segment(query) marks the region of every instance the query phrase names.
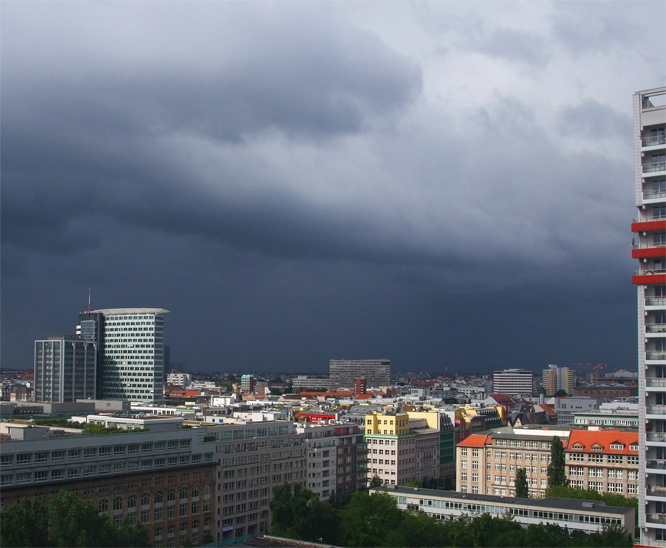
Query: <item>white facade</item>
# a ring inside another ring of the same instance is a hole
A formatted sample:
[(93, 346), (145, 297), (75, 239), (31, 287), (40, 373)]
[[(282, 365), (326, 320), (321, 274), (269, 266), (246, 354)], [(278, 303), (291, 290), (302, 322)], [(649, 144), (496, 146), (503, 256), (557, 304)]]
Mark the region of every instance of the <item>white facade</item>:
[(640, 477), (645, 479), (639, 490), (639, 509), (646, 509), (638, 514), (642, 545), (666, 546), (666, 105), (666, 87), (634, 93), (635, 184), (637, 217), (632, 224), (632, 230), (635, 234), (632, 257), (639, 260), (639, 269), (634, 273), (633, 282), (637, 287), (638, 325), (639, 425), (639, 444), (645, 451), (645, 457), (640, 459)]
[(121, 399), (135, 401), (163, 401), (164, 349), (164, 315), (169, 311), (157, 308), (100, 309), (93, 312), (104, 314), (104, 351), (102, 367), (102, 391), (104, 399)]
[(338, 387), (353, 388), (355, 378), (365, 378), (368, 388), (376, 388), (390, 385), (390, 360), (386, 359), (344, 360), (331, 359), (329, 364), (330, 370), (330, 380), (334, 382)]
[(510, 369), (506, 370), (493, 372), (493, 394), (503, 394), (511, 396), (516, 395), (531, 397), (534, 390), (534, 376), (532, 371), (516, 369)]
[(175, 386), (179, 386), (184, 388), (190, 386), (191, 382), (192, 382), (191, 375), (187, 373), (172, 372), (172, 373), (167, 374), (167, 383)]

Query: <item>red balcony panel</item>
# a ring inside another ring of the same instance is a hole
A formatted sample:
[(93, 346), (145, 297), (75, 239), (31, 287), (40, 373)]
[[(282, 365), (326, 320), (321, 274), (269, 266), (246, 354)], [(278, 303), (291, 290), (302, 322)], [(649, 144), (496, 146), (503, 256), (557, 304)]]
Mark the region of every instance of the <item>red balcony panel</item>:
[(647, 285), (662, 284), (666, 284), (666, 274), (647, 274), (643, 275), (634, 275), (632, 281), (634, 285)]
[(632, 258), (637, 258), (660, 257), (666, 257), (666, 246), (661, 247), (657, 247), (647, 248), (638, 249), (638, 248), (632, 250)]
[(631, 232), (644, 232), (660, 230), (666, 230), (666, 220), (655, 220), (657, 221), (636, 222), (632, 223), (631, 228)]

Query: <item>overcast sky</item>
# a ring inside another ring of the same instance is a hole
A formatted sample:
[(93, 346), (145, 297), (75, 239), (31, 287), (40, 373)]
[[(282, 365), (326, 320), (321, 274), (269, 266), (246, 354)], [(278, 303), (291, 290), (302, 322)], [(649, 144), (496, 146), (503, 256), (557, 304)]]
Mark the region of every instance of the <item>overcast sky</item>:
[(190, 370), (327, 372), (329, 358), (390, 358), (395, 370), (488, 372), (494, 369), (600, 362), (615, 368), (636, 368), (636, 295), (631, 283), (630, 224), (634, 213), (632, 93), (666, 84), (666, 3), (661, 1), (218, 2), (2, 2), (2, 296), (2, 366), (32, 368), (34, 340), (73, 331), (92, 287), (92, 308), (164, 307), (172, 358)]

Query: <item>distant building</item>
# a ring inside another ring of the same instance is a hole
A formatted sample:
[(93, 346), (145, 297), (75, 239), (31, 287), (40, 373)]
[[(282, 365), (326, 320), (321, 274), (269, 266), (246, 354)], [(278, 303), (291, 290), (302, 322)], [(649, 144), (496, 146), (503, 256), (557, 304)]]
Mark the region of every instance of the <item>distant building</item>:
[(340, 360), (330, 359), (330, 380), (339, 387), (350, 388), (354, 388), (354, 380), (361, 377), (365, 378), (368, 387), (376, 388), (382, 386), (389, 386), (391, 374), (390, 369), (390, 360), (386, 359), (344, 360)]
[(507, 369), (509, 370), (495, 371), (493, 374), (493, 394), (506, 394), (511, 396), (518, 395), (525, 397), (531, 397), (534, 391), (534, 375), (532, 371), (517, 369)]
[(34, 359), (35, 385), (34, 390), (34, 400), (40, 402), (59, 403), (74, 402), (78, 399), (96, 398), (96, 377), (97, 357), (95, 343), (77, 336), (69, 335), (51, 336), (46, 340), (35, 340)]
[(253, 375), (245, 374), (241, 378), (241, 392), (248, 394), (255, 392), (256, 384), (256, 380)]
[(575, 396), (573, 397), (551, 398), (547, 400), (547, 404), (552, 405), (552, 408), (557, 415), (557, 421), (558, 425), (565, 426), (574, 422), (574, 414), (576, 413), (598, 409), (602, 401), (600, 398), (584, 396)]
[(567, 367), (560, 367), (556, 365), (549, 365), (549, 368), (543, 370), (542, 380), (542, 384), (546, 391), (546, 396), (553, 396), (562, 389), (568, 395), (573, 395), (575, 387), (575, 372)]
[(192, 382), (191, 374), (172, 371), (174, 372), (167, 374), (167, 384), (175, 386), (179, 386), (183, 388), (187, 388)]
[(358, 378), (354, 379), (354, 393), (355, 395), (366, 394), (367, 392), (367, 382), (365, 378)]

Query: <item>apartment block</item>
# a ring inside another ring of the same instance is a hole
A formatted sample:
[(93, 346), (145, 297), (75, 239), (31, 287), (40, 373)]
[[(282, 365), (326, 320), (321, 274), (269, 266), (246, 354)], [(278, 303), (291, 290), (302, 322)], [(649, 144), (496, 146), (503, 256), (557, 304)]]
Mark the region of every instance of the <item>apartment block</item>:
[(306, 487), (323, 499), (335, 498), (342, 501), (348, 500), (352, 492), (367, 486), (366, 457), (366, 448), (362, 433), (357, 425), (345, 424), (306, 424), (295, 427), (297, 432), (304, 435), (307, 449), (307, 468)]
[(438, 478), (440, 471), (440, 415), (433, 411), (428, 413), (386, 412), (366, 415), (365, 424), (365, 437), (368, 454), (367, 477), (369, 483), (377, 475), (383, 483), (389, 485), (402, 485), (414, 476), (420, 479), (429, 478)]
[(641, 544), (653, 546), (666, 546), (666, 491), (663, 487), (666, 481), (666, 359), (666, 87), (636, 92), (633, 97), (634, 123), (634, 141), (636, 217), (630, 228), (635, 233), (632, 257), (638, 261), (632, 280), (637, 289), (639, 415), (639, 445), (646, 450), (640, 462), (640, 476), (643, 480), (639, 492), (639, 522), (641, 533)]
[(457, 445), (456, 470), (456, 479), (457, 491), (465, 493), (515, 496), (515, 485), (516, 471), (520, 468), (526, 468), (530, 496), (534, 498), (544, 497), (548, 486), (547, 468), (550, 460), (552, 438), (557, 435), (565, 444), (570, 431), (530, 429), (526, 428), (503, 431), (494, 431), (490, 434), (473, 434)]
[(306, 448), (304, 436), (296, 431), (293, 423), (287, 421), (263, 422), (238, 422), (200, 429), (217, 440), (217, 500), (216, 529), (218, 542), (247, 535), (263, 534), (270, 532), (270, 501), (275, 487), (287, 483), (306, 483)]
[(637, 497), (639, 483), (639, 456), (638, 433), (615, 430), (572, 430), (569, 437), (567, 449), (565, 453), (566, 473), (572, 487), (587, 489), (593, 489), (601, 493), (615, 493), (630, 497)]
[(551, 364), (548, 368), (543, 370), (542, 379), (542, 384), (546, 392), (546, 396), (554, 396), (558, 391), (563, 390), (569, 395), (573, 395), (575, 387), (575, 378), (574, 371), (566, 367), (561, 367)]

